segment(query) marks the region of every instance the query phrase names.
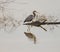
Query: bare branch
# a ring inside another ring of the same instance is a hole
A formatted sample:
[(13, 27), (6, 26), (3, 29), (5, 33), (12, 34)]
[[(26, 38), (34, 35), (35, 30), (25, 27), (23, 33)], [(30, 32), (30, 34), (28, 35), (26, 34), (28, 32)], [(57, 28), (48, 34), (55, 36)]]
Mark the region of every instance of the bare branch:
[(28, 23), (26, 23), (22, 25), (27, 25), (38, 26), (39, 27), (41, 25), (53, 25), (60, 24), (60, 22), (46, 22), (42, 23), (38, 21), (34, 21), (36, 22)]

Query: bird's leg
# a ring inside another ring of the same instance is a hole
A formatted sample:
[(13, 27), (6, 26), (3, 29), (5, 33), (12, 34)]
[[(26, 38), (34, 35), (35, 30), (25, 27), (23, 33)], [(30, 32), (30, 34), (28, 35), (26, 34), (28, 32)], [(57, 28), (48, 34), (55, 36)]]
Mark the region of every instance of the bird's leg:
[[(34, 22), (32, 19), (32, 23)], [(32, 25), (30, 26), (33, 27)]]
[(27, 32), (30, 32), (30, 25), (26, 26), (28, 27)]
[(47, 30), (40, 25), (40, 26), (43, 30), (47, 31)]

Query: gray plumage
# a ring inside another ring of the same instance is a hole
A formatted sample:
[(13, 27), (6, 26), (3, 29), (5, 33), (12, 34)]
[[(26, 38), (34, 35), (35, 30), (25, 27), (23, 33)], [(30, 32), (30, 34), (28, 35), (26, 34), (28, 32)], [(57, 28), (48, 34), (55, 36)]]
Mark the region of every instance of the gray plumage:
[(31, 21), (35, 18), (36, 14), (37, 11), (33, 11), (33, 14), (28, 16), (25, 20), (24, 23), (26, 22), (30, 22)]
[(33, 15), (29, 15), (25, 20), (24, 22), (29, 22), (33, 20), (34, 16)]

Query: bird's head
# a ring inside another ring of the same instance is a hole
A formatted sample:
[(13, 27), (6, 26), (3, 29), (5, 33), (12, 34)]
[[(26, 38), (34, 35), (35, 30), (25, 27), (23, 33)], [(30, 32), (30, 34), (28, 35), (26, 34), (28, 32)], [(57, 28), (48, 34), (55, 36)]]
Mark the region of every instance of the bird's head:
[(35, 9), (33, 12), (34, 17), (35, 15), (36, 17), (36, 13), (38, 13)]
[(36, 13), (38, 11), (34, 10), (33, 13)]

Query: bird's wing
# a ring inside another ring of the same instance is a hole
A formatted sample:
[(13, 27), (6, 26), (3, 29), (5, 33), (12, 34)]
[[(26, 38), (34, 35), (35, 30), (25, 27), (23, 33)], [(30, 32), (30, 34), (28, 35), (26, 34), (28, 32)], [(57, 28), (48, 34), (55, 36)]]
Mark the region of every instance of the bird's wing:
[(34, 17), (33, 15), (29, 15), (25, 20), (24, 22), (28, 22), (32, 20)]

